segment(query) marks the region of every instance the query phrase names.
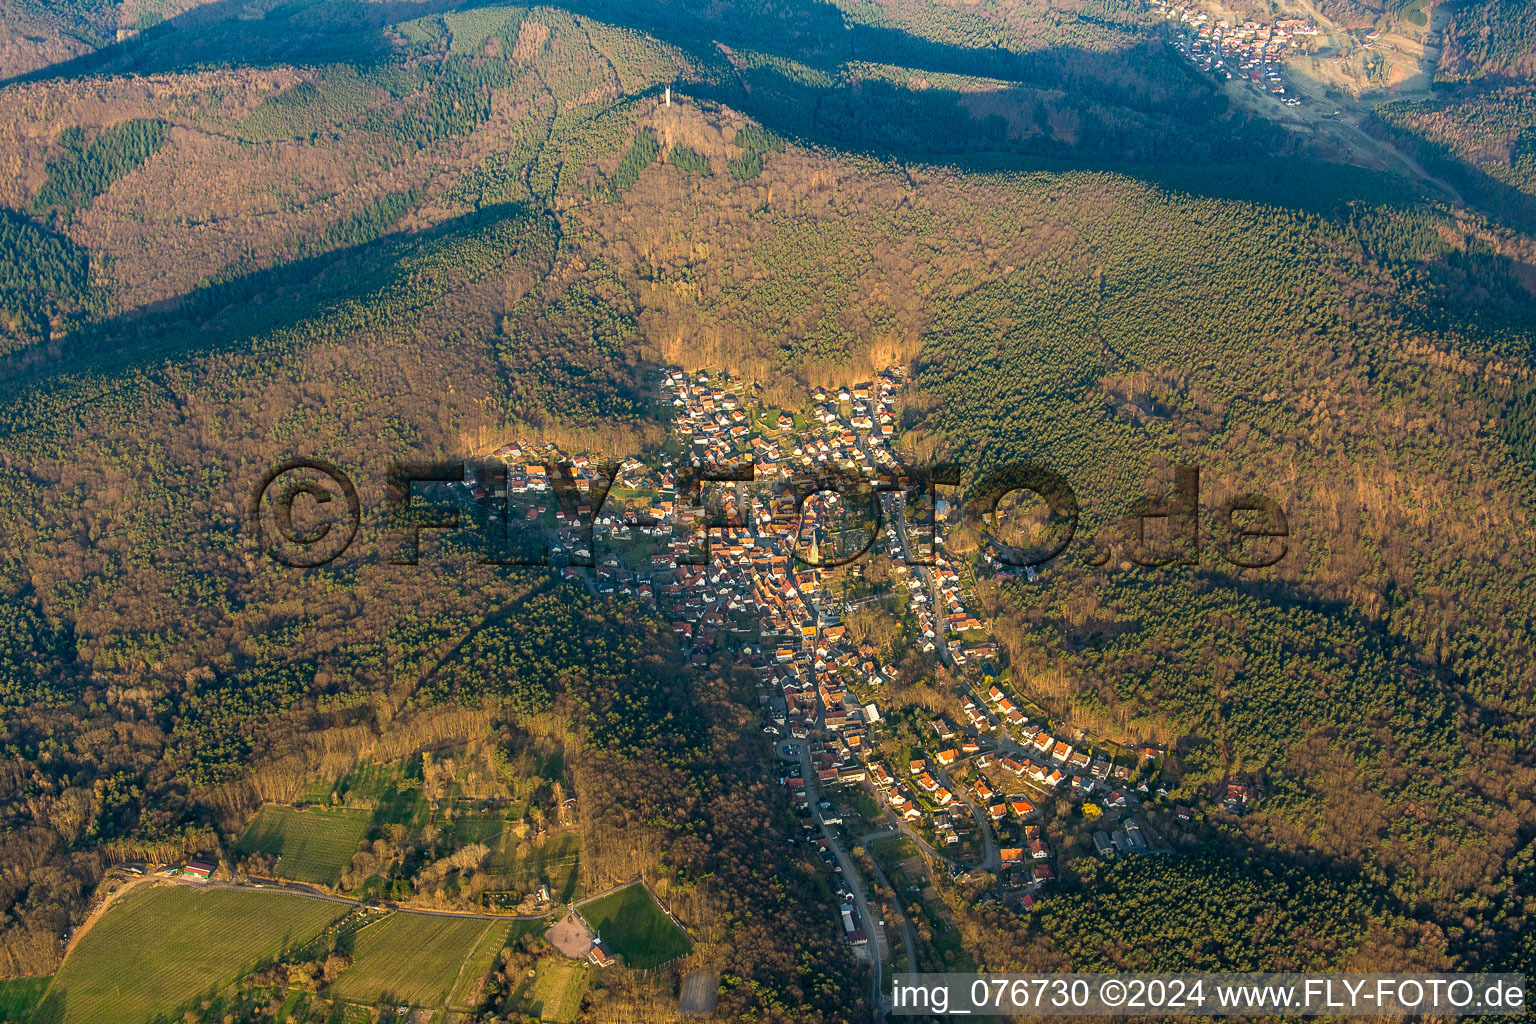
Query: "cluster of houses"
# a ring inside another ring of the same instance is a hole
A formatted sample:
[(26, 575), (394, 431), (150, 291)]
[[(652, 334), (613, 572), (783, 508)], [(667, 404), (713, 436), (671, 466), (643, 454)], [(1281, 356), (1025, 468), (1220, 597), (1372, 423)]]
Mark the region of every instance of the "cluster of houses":
[[(671, 502), (637, 515), (618, 501), (604, 503), (594, 518), (589, 502), (593, 487), (599, 484), (614, 488), (657, 489), (661, 473), (632, 458), (619, 463), (609, 480), (609, 468), (584, 454), (569, 455), (553, 444), (528, 445), (511, 441), (490, 453), (506, 464), (494, 470), (495, 463), (467, 466), (467, 479), (448, 484), (449, 491), (465, 505), (484, 512), (491, 526), (502, 530), (513, 545), (506, 554), (533, 555), (555, 565), (590, 565), (596, 540), (624, 542), (646, 537), (669, 541), (676, 528), (669, 522)], [(575, 508), (568, 507), (572, 497), (560, 495), (560, 479), (566, 472), (575, 488)], [(546, 531), (551, 534), (537, 551), (517, 547), (517, 543), (535, 541)], [(615, 574), (599, 571), (600, 578), (613, 579)], [(615, 593), (617, 586), (600, 586), (602, 590)], [(632, 586), (623, 592), (634, 596), (638, 589)], [(637, 596), (650, 596), (648, 588)]]
[[(870, 445), (881, 446), (893, 439), (895, 419), (893, 404), (895, 395), (905, 381), (905, 372), (899, 367), (890, 367), (871, 383), (839, 388), (833, 391), (818, 387), (812, 391), (812, 416), (826, 428), (841, 435), (850, 430), (864, 432)], [(845, 421), (840, 411), (842, 403), (851, 407)]]
[(741, 387), (715, 381), (705, 372), (693, 377), (680, 369), (666, 371), (662, 383), (663, 401), (673, 407), (675, 431), (688, 442), (695, 464), (726, 466), (752, 461), (757, 479), (770, 480), (819, 464), (890, 463), (884, 448), (895, 431), (894, 396), (906, 380), (903, 369), (893, 366), (870, 383), (829, 391), (819, 388), (812, 392), (811, 429), (799, 429), (793, 412), (767, 409), (754, 418)]
[(1086, 797), (1107, 786), (1111, 780), (1128, 780), (1129, 768), (1101, 757), (1095, 757), (1033, 725), (1013, 700), (997, 683), (992, 683), (984, 696), (1014, 751), (990, 757), (984, 754), (979, 760), (981, 767), (995, 766), (1033, 783), (1046, 791), (1054, 791), (1068, 781), (1073, 795)]
[[(959, 565), (939, 548), (932, 551), (932, 601), (922, 573), (908, 575), (906, 581), (910, 593), (908, 601), (922, 637), (921, 649), (926, 653), (934, 652), (938, 643), (943, 643), (951, 661), (956, 667), (996, 657), (997, 645), (985, 632), (984, 625), (965, 604), (966, 594)], [(907, 573), (901, 556), (897, 556), (898, 572)]]
[[(760, 451), (751, 442), (759, 437), (739, 394), (711, 384), (707, 374), (701, 374), (695, 382), (682, 370), (667, 371), (662, 387), (664, 402), (669, 398), (675, 411), (674, 430), (690, 443), (693, 464), (733, 465), (744, 456), (743, 449), (752, 449), (757, 455), (759, 473), (765, 477), (778, 475), (780, 460), (774, 446), (765, 444)], [(775, 430), (784, 429), (776, 422), (770, 426)], [(786, 428), (794, 427), (791, 418)]]
[[(1031, 801), (1065, 794), (1075, 801), (1094, 801), (1099, 816), (1113, 827), (1093, 835), (1094, 848), (1101, 857), (1127, 853), (1166, 852), (1167, 846), (1134, 815), (1150, 787), (1143, 783), (1131, 788), (1129, 767), (1100, 756), (1094, 756), (1032, 724), (1006, 692), (994, 682), (984, 696), (991, 716), (997, 719), (1002, 739), (997, 750), (982, 754), (974, 760), (978, 770), (977, 797), (987, 799), (989, 816), (995, 823), (1009, 817), (1029, 818)], [(1010, 864), (1037, 862), (1032, 869), (1036, 881), (1050, 877), (1039, 870), (1052, 855), (1044, 840), (1026, 827), (1022, 847), (1000, 850), (1005, 873)], [(1142, 758), (1162, 757), (1164, 750), (1146, 745), (1135, 752)], [(1029, 792), (997, 795), (1022, 784)]]
[[(603, 470), (591, 460), (547, 446), (507, 444), (495, 452), (510, 463), (505, 481), (469, 481), (469, 495), (479, 498), (504, 485), (522, 518), (552, 527), (550, 559), (594, 566), (590, 575), (572, 565), (564, 570), (600, 590), (652, 602), (668, 616), (684, 650), (699, 663), (727, 637), (740, 665), (756, 677), (764, 733), (808, 759), (808, 776), (797, 765), (780, 779), (835, 880), (849, 942), (867, 941), (831, 843), (812, 824), (812, 805), (837, 786), (869, 786), (905, 828), (941, 853), (995, 829), (1001, 877), (1010, 888), (1032, 892), (1054, 877), (1053, 855), (1040, 824), (1042, 810), (1052, 798), (1099, 799), (1116, 822), (1134, 797), (1126, 791), (1128, 771), (1033, 726), (1012, 697), (994, 683), (997, 644), (970, 608), (965, 566), (931, 543), (932, 565), (906, 564), (912, 530), (900, 535), (895, 494), (886, 492), (885, 545), (920, 632), (917, 648), (987, 678), (962, 709), (970, 728), (960, 731), (940, 714), (929, 723), (935, 743), (909, 764), (894, 767), (874, 753), (874, 732), (883, 720), (874, 695), (897, 675), (872, 646), (852, 639), (842, 620), (847, 609), (817, 553), (834, 535), (829, 507), (809, 501), (797, 509), (788, 479), (835, 464), (872, 480), (891, 473), (896, 396), (906, 379), (895, 367), (865, 385), (812, 391), (810, 411), (766, 409), (752, 386), (704, 373), (663, 370), (660, 402), (672, 410), (683, 463), (751, 466), (757, 486), (714, 483), (706, 500), (714, 526), (706, 532), (698, 495), (678, 495), (675, 468), (667, 459), (653, 467), (631, 459), (619, 465), (608, 500), (593, 518), (584, 499)], [(551, 494), (551, 475), (568, 465), (582, 499), (574, 510)], [(1137, 852), (1141, 828), (1116, 827), (1125, 852)]]
[[(507, 463), (505, 479), (495, 480), (474, 478), (463, 485), (476, 500), (509, 495), (513, 498), (552, 495), (553, 484), (561, 466), (569, 467), (572, 479), (582, 492), (587, 492), (605, 468), (586, 454), (567, 455), (555, 444), (525, 444), (513, 441), (496, 448), (491, 455)], [(663, 475), (632, 456), (619, 463), (611, 484), (618, 487), (659, 489), (663, 484)], [(622, 523), (623, 516), (610, 513), (601, 518), (607, 524)]]
[(1319, 34), (1317, 27), (1309, 21), (1301, 19), (1280, 19), (1268, 25), (1249, 20), (1237, 26), (1225, 20), (1212, 21), (1210, 15), (1194, 7), (1162, 0), (1151, 0), (1153, 9), (1177, 24), (1173, 45), (1188, 60), (1203, 71), (1220, 75), (1231, 81), (1236, 74), (1245, 77), (1253, 87), (1267, 92), (1284, 104), (1294, 106), (1301, 103), (1299, 96), (1287, 95), (1281, 70), (1284, 60), (1299, 48), (1303, 39)]
[[(791, 726), (805, 732), (814, 716), (819, 696), (832, 726), (858, 723), (860, 709), (846, 707), (817, 690), (851, 668), (873, 684), (882, 680), (882, 669), (871, 661), (872, 652), (855, 650), (844, 640), (840, 602), (823, 598), (819, 546), (829, 538), (830, 509), (816, 500), (798, 506), (785, 481), (789, 476), (836, 464), (871, 480), (895, 467), (884, 443), (895, 421), (891, 403), (906, 377), (894, 367), (869, 384), (811, 395), (816, 402), (806, 430), (797, 430), (793, 413), (755, 408), (741, 386), (717, 382), (708, 375), (666, 371), (662, 385), (663, 401), (674, 409), (676, 430), (690, 441), (692, 462), (720, 467), (750, 462), (757, 487), (718, 487), (716, 516), (735, 525), (711, 531), (707, 564), (684, 566), (677, 561), (677, 549), (653, 560), (658, 572), (675, 572), (679, 592), (662, 591), (678, 617), (673, 626), (688, 644), (701, 652), (739, 614), (755, 618), (760, 650), (750, 657), (766, 689), (773, 688), (784, 701)], [(674, 507), (662, 524), (676, 526), (683, 509)]]
[[(871, 383), (831, 393), (819, 390), (810, 429), (797, 431), (791, 413), (758, 410), (746, 386), (674, 369), (663, 372), (662, 401), (675, 411), (674, 428), (688, 443), (687, 462), (719, 468), (751, 464), (758, 487), (709, 486), (709, 493), (676, 494), (677, 469), (667, 459), (654, 469), (632, 458), (621, 464), (611, 485), (627, 497), (607, 499), (593, 518), (586, 498), (603, 469), (584, 454), (568, 455), (551, 445), (504, 444), (493, 453), (509, 463), (505, 479), (471, 479), (460, 486), (473, 499), (509, 497), (515, 518), (554, 529), (547, 551), (551, 564), (589, 565), (595, 555), (595, 588), (655, 602), (677, 616), (674, 625), (687, 647), (702, 652), (741, 615), (757, 615), (765, 641), (773, 641), (778, 662), (793, 662), (798, 683), (812, 682), (796, 652), (818, 659), (809, 638), (836, 641), (837, 608), (819, 612), (805, 596), (816, 589), (820, 578), (804, 562), (817, 562), (816, 546), (826, 540), (829, 514), (820, 502), (811, 500), (798, 509), (783, 480), (836, 463), (871, 479), (896, 468), (884, 444), (894, 425), (893, 397), (905, 380), (904, 370), (892, 367)], [(561, 465), (569, 467), (581, 504), (575, 509), (563, 508), (553, 492), (553, 478)], [(643, 541), (650, 556), (639, 566), (602, 547)], [(713, 502), (709, 516), (735, 525), (705, 531), (702, 501)], [(568, 576), (582, 575), (571, 565)]]
[[(972, 804), (984, 811), (983, 817), (1018, 842), (999, 847), (1003, 877), (1031, 890), (1054, 877), (1051, 852), (1037, 822), (1045, 802), (1062, 793), (1081, 800), (1101, 792), (1106, 805), (1125, 805), (1128, 795), (1109, 786), (1128, 780), (1128, 768), (1095, 758), (1035, 727), (998, 684), (962, 707), (971, 731), (960, 733), (940, 715), (930, 722), (935, 747), (900, 771), (874, 755), (871, 731), (882, 719), (875, 703), (862, 704), (847, 688), (850, 679), (875, 692), (895, 675), (894, 667), (879, 665), (873, 647), (851, 644), (841, 623), (842, 606), (825, 593), (823, 572), (796, 566), (787, 543), (794, 530), (775, 507), (771, 488), (725, 493), (725, 518), (751, 525), (721, 531), (703, 578), (683, 590), (683, 612), (674, 626), (685, 639), (713, 643), (712, 629), (738, 610), (756, 617), (758, 635), (740, 649), (739, 662), (757, 674), (768, 733), (808, 745), (814, 778), (785, 777), (797, 808), (809, 808), (808, 782), (824, 791), (837, 786), (868, 784), (901, 822), (939, 850), (960, 845), (979, 828)], [(905, 583), (923, 652), (945, 654), (957, 670), (973, 664), (995, 675), (996, 643), (968, 606), (961, 564), (932, 544), (932, 567), (906, 566), (906, 544), (897, 531), (897, 515), (888, 515), (885, 531), (894, 571)], [(867, 443), (895, 419), (890, 399), (904, 378), (890, 370), (870, 385), (814, 393), (808, 429), (774, 445), (784, 464), (836, 461), (871, 477), (892, 466), (886, 446)], [(690, 424), (695, 447), (721, 462), (750, 449), (761, 468), (764, 438), (753, 431), (747, 401), (703, 375), (693, 378), (674, 370), (665, 377), (664, 391), (682, 423)], [(981, 737), (990, 732), (1009, 748), (983, 751)], [(964, 785), (946, 780), (969, 766), (976, 770)], [(779, 429), (792, 427), (790, 413), (778, 413)], [(935, 508), (935, 523), (943, 523), (946, 509)]]

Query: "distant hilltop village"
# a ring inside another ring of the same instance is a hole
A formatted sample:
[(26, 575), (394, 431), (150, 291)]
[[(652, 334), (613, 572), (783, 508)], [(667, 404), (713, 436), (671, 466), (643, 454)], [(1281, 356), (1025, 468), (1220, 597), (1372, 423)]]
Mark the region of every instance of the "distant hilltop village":
[(1152, 8), (1180, 25), (1173, 44), (1183, 56), (1203, 71), (1219, 74), (1231, 81), (1236, 74), (1244, 74), (1253, 86), (1267, 92), (1286, 105), (1296, 106), (1302, 103), (1300, 97), (1287, 94), (1281, 72), (1285, 57), (1298, 50), (1302, 39), (1318, 35), (1319, 28), (1307, 19), (1281, 19), (1267, 25), (1250, 20), (1237, 27), (1224, 20), (1212, 21), (1210, 15), (1196, 8), (1163, 0), (1151, 0)]

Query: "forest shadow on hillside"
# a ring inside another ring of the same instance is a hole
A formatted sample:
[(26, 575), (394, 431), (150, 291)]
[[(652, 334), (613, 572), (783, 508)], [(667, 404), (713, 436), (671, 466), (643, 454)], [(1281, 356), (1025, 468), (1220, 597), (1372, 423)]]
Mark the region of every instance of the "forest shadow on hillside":
[[(210, 63), (259, 66), (276, 63), (364, 62), (385, 58), (396, 52), (384, 30), (389, 26), (430, 15), (503, 7), (510, 12), (546, 7), (638, 31), (699, 55), (721, 48), (759, 52), (826, 71), (849, 60), (897, 64), (933, 73), (986, 77), (1021, 83), (1059, 83), (1063, 66), (1082, 76), (1128, 77), (1132, 68), (1115, 54), (1048, 45), (1025, 53), (999, 47), (975, 48), (936, 41), (895, 28), (849, 22), (840, 8), (826, 0), (802, 0), (789, 9), (761, 8), (752, 0), (730, 2), (606, 0), (560, 0), (522, 5), (488, 0), (304, 0), (272, 7), (261, 17), (250, 17), (248, 0), (215, 0), (141, 30), (138, 34), (86, 55), (2, 80), (0, 85), (98, 74), (167, 72)], [(1126, 33), (1127, 50), (1142, 41)]]
[(1386, 140), (1411, 155), (1432, 174), (1438, 175), (1461, 192), (1462, 198), (1491, 220), (1510, 229), (1526, 233), (1536, 232), (1536, 197), (1494, 176), (1445, 145), (1425, 136), (1414, 134), (1373, 112), (1365, 124), (1369, 133)]
[[(816, 147), (883, 160), (948, 164), (964, 170), (1029, 171), (1110, 170), (1193, 193), (1331, 211), (1347, 201), (1414, 203), (1434, 196), (1424, 186), (1400, 178), (1322, 159), (1310, 141), (1234, 108), (1218, 89), (1160, 42), (1126, 32), (1122, 49), (1096, 50), (1058, 43), (1027, 52), (953, 45), (892, 28), (850, 22), (832, 2), (808, 0), (789, 13), (741, 3), (560, 0), (543, 6), (647, 34), (684, 52), (703, 73), (677, 86), (751, 116), (776, 134)], [(277, 7), (258, 20), (243, 16), (244, 0), (216, 0), (99, 51), (12, 79), (38, 81), (85, 75), (172, 72), (202, 66), (385, 62), (404, 53), (387, 27), (422, 16), (505, 6), (486, 2), (320, 0)], [(887, 64), (882, 77), (850, 77), (842, 71), (847, 60)], [(964, 87), (929, 82), (933, 74), (987, 79)]]
[(383, 30), (393, 23), (462, 6), (440, 0), (382, 0), (376, 3), (353, 0), (320, 0), (277, 7), (259, 19), (242, 16), (249, 5), (245, 0), (216, 0), (143, 29), (138, 34), (82, 56), (33, 70), (1, 82), (0, 87), (20, 82), (46, 81), (98, 75), (166, 73), (212, 65), (263, 66), (280, 64), (363, 63), (387, 59), (393, 51)]
[(13, 397), (30, 382), (85, 371), (108, 375), (145, 367), (169, 358), (213, 352), (240, 341), (290, 328), (353, 301), (381, 291), (397, 281), (406, 262), (432, 250), (434, 244), (446, 243), (510, 221), (534, 225), (546, 216), (519, 202), (486, 207), (413, 234), (390, 234), (367, 242), (227, 278), (174, 299), (129, 311), (83, 328), (49, 351), (25, 350), (0, 365), (0, 393)]

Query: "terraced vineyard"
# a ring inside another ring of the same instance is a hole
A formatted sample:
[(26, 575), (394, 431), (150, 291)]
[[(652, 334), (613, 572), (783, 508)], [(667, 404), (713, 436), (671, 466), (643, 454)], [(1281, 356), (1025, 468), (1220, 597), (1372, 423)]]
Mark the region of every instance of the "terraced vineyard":
[(580, 1009), (581, 998), (587, 987), (590, 971), (588, 965), (551, 957), (540, 960), (531, 976), (524, 976), (508, 998), (508, 1008), (556, 1024), (568, 1024), (575, 1019)]
[(208, 990), (228, 984), (311, 937), (345, 912), (339, 904), (266, 890), (204, 889), (181, 885), (163, 885), (130, 894), (100, 918), (65, 961), (43, 999), (38, 1018), (63, 1024), (139, 1024), (171, 1011)]
[(302, 882), (334, 886), (369, 828), (370, 816), (365, 812), (309, 809), (301, 811), (285, 806), (268, 804), (264, 807), (236, 844), (236, 851), (243, 855), (258, 852), (279, 857), (276, 872), (281, 877)]
[(482, 991), (482, 984), (495, 966), (499, 954), (513, 936), (530, 927), (541, 928), (544, 922), (515, 921), (510, 929), (495, 923), (486, 929), (472, 953), (463, 965), (448, 998), (449, 1009), (470, 1011), (474, 1009), (478, 1002)]
[(336, 998), (370, 1005), (381, 1000), (421, 1007), (442, 1007), (451, 995), (463, 998), (485, 974), (470, 978), (482, 965), (488, 974), (495, 954), (505, 942), (511, 922), (457, 917), (396, 913), (357, 932), (353, 963), (331, 987), (329, 994)]

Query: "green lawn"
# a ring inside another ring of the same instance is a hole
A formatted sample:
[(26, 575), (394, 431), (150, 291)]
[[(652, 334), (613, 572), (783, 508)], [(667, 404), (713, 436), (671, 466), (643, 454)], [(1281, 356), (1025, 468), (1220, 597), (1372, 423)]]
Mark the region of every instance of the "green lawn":
[(301, 1006), (306, 1000), (306, 993), (296, 989), (288, 992), (274, 1016), (274, 1024), (286, 1024), (290, 1018)]
[(461, 979), (471, 961), (484, 961), (488, 974), (490, 964), (484, 948), (489, 942), (499, 951), (509, 930), (509, 922), (459, 917), (396, 913), (356, 933), (352, 964), (330, 988), (328, 994), (339, 999), (371, 1005), (381, 1000), (421, 1007), (443, 1007), (452, 992), (459, 990)]
[(51, 977), (42, 976), (0, 980), (0, 1021), (4, 1024), (19, 1024), (31, 1020), (33, 1010), (50, 984)]
[(490, 844), (492, 851), (484, 870), (503, 876), (507, 888), (528, 892), (534, 891), (540, 883), (547, 883), (555, 900), (565, 902), (577, 898), (580, 892), (580, 876), (579, 871), (581, 844), (579, 832), (571, 830), (550, 833), (537, 842), (529, 843), (520, 840), (509, 831)]
[(581, 999), (588, 986), (590, 969), (586, 964), (551, 957), (539, 960), (533, 978), (522, 978), (508, 1000), (508, 1009), (555, 1024), (571, 1024), (579, 1012)]
[(580, 913), (596, 931), (609, 949), (623, 958), (626, 965), (636, 969), (649, 969), (669, 962), (689, 952), (692, 945), (687, 935), (669, 918), (643, 883), (636, 883), (579, 906)]
[(406, 763), (400, 762), (382, 764), (372, 761), (366, 761), (357, 765), (342, 778), (335, 787), (346, 801), (376, 802), (385, 798), (386, 794), (397, 788), (406, 775)]
[(259, 852), (279, 857), (276, 873), (281, 877), (302, 882), (334, 886), (369, 830), (370, 814), (358, 811), (309, 809), (301, 811), (281, 805), (269, 804), (264, 806), (234, 847), (239, 854)]
[(872, 824), (880, 822), (883, 817), (883, 807), (880, 801), (873, 796), (860, 789), (856, 788), (849, 791), (848, 796), (849, 801), (859, 815), (864, 821)]
[(243, 889), (202, 889), (181, 885), (163, 885), (128, 894), (90, 929), (62, 965), (46, 995), (37, 1020), (67, 1024), (137, 1024), (174, 1009), (212, 989), (227, 985), (316, 934), (344, 913), (346, 908), (322, 900), (277, 892)]
[(296, 803), (307, 805), (324, 805), (330, 802), (331, 795), (334, 790), (334, 781), (324, 778), (315, 781)]
[(405, 824), (414, 831), (426, 823), (428, 816), (427, 802), (422, 798), (420, 757), (416, 757), (388, 763), (364, 762), (356, 766), (335, 785), (345, 806), (352, 809), (372, 810), (374, 824)]
[(460, 844), (485, 843), (494, 846), (499, 844), (499, 835), (510, 827), (508, 822), (501, 814), (461, 814), (445, 827)]

